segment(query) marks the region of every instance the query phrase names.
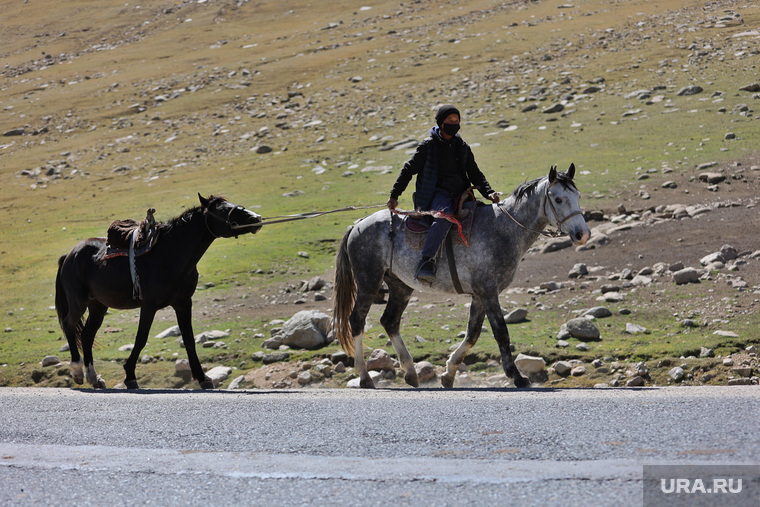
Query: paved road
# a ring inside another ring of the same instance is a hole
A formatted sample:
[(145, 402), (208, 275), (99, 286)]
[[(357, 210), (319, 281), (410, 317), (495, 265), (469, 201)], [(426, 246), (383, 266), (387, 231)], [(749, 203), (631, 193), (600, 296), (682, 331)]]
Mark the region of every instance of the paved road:
[(0, 505), (184, 505), (191, 502), (224, 505), (301, 505), (316, 503), (374, 505), (498, 505), (511, 503), (557, 505), (641, 505), (643, 464), (760, 464), (760, 386), (734, 387), (615, 389), (543, 389), (520, 391), (514, 389), (398, 390), (187, 391), (143, 390), (139, 392), (0, 388)]

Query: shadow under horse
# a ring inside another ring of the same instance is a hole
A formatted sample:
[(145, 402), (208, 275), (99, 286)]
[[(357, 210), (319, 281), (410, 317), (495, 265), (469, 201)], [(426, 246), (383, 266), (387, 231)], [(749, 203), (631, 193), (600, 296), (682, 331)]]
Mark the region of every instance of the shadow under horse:
[[(500, 350), (504, 371), (517, 387), (529, 387), (529, 381), (518, 370), (513, 362), (508, 331), (499, 302), (499, 294), (511, 284), (520, 260), (549, 224), (569, 236), (574, 244), (581, 245), (588, 241), (590, 232), (580, 209), (580, 195), (574, 183), (575, 168), (572, 164), (567, 172), (559, 172), (553, 166), (547, 176), (522, 184), (502, 203), (477, 207), (470, 234), (469, 247), (459, 244), (442, 249), (438, 263), (438, 276), (430, 287), (414, 278), (421, 253), (405, 242), (406, 227), (393, 227), (394, 217), (388, 210), (379, 211), (350, 227), (341, 241), (336, 257), (333, 324), (336, 336), (345, 351), (353, 356), (361, 387), (370, 388), (375, 386), (368, 373), (363, 355), (362, 340), (367, 315), (383, 282), (389, 287), (388, 300), (380, 321), (392, 342), (405, 373), (405, 382), (415, 387), (419, 385), (412, 358), (400, 335), (401, 318), (415, 289), (446, 293), (462, 292), (473, 296), (465, 338), (446, 363), (446, 371), (441, 380), (443, 387), (453, 387), (456, 372), (468, 351), (478, 340), (486, 315)], [(394, 232), (393, 240), (389, 239), (389, 228)], [(446, 269), (453, 259), (456, 266)]]
[[(215, 239), (222, 237), (236, 237), (242, 233), (257, 233), (261, 227), (261, 217), (257, 214), (217, 196), (203, 198), (199, 193), (200, 205), (190, 209), (168, 222), (157, 224), (157, 239), (155, 245), (147, 252), (135, 258), (132, 268), (128, 256), (109, 256), (106, 238), (92, 238), (81, 241), (67, 254), (60, 257), (56, 281), (55, 303), (60, 325), (70, 346), (72, 379), (82, 385), (84, 378), (95, 388), (106, 388), (105, 381), (95, 372), (92, 350), (95, 337), (109, 307), (120, 309), (141, 309), (138, 329), (133, 349), (124, 366), (126, 375), (124, 383), (128, 389), (138, 389), (135, 367), (147, 340), (156, 311), (171, 305), (175, 312), (193, 376), (204, 390), (213, 388), (213, 382), (205, 375), (196, 352), (192, 321), (192, 299), (198, 280), (197, 264)], [(139, 274), (141, 299), (135, 297), (133, 292), (134, 284), (131, 269)], [(84, 321), (85, 310), (89, 313)]]

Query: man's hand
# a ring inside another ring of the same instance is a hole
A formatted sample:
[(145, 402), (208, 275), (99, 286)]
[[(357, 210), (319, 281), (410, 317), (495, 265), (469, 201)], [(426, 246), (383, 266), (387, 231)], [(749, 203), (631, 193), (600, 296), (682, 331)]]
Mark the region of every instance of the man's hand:
[(497, 192), (493, 192), (489, 194), (488, 197), (491, 201), (495, 203), (499, 203), (500, 201), (500, 197), (498, 193)]
[(387, 202), (387, 207), (392, 210), (395, 210), (398, 204), (398, 200), (394, 198), (391, 197)]

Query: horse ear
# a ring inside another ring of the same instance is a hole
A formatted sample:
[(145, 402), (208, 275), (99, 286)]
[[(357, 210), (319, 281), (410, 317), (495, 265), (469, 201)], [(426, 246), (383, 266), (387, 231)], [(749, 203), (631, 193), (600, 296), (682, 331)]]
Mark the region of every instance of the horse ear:
[(199, 192), (198, 195), (201, 204), (204, 208), (208, 206), (209, 202), (209, 200), (204, 198)]
[(557, 175), (557, 171), (556, 166), (552, 166), (550, 167), (549, 178), (549, 182), (550, 184), (554, 182), (556, 179)]
[(574, 163), (571, 163), (571, 164), (567, 172), (567, 174), (568, 178), (572, 180), (574, 178), (575, 174), (575, 168)]

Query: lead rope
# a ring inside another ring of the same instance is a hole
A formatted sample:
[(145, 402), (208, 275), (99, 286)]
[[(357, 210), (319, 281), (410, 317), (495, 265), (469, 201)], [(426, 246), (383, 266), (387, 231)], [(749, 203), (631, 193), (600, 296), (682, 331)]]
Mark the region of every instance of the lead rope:
[(377, 204), (379, 205), (359, 206), (350, 206), (342, 208), (324, 211), (307, 212), (298, 214), (274, 216), (270, 217), (265, 217), (261, 219), (260, 225), (266, 225), (286, 222), (311, 218), (313, 218), (333, 213), (378, 208), (387, 206), (384, 204)]

